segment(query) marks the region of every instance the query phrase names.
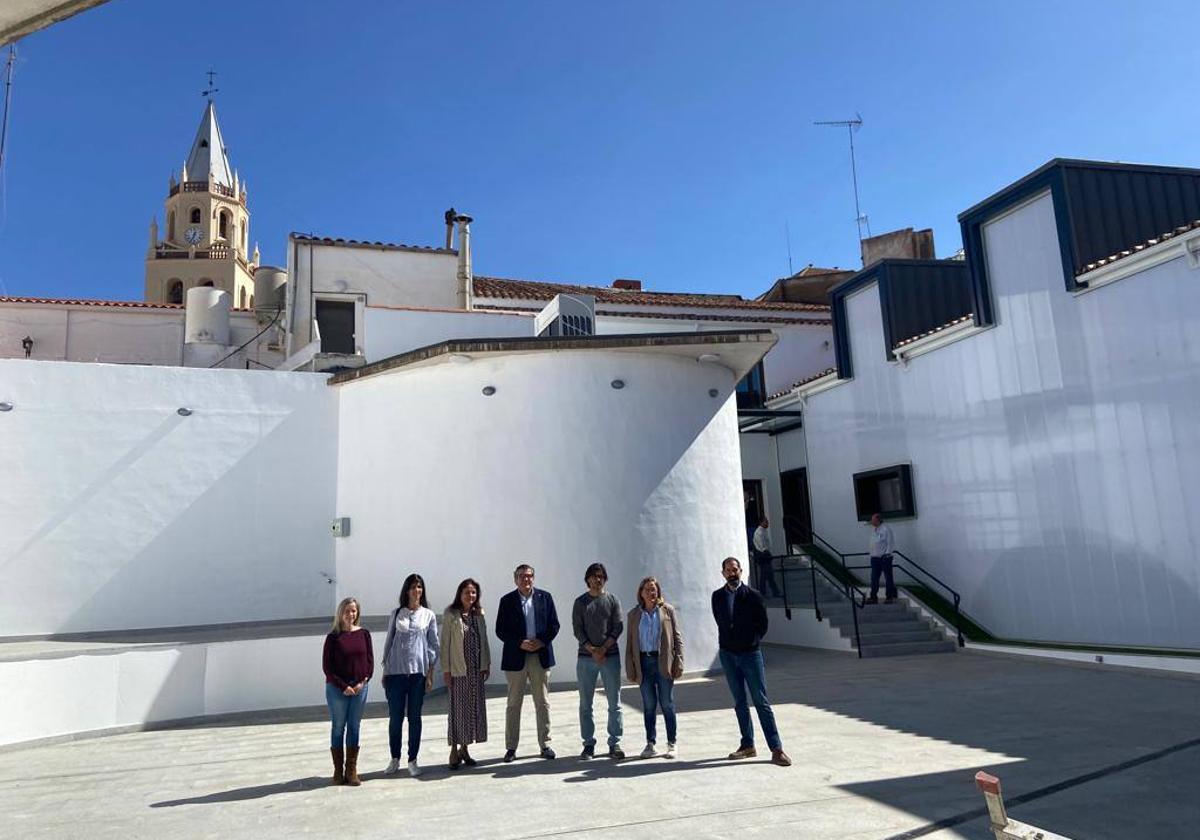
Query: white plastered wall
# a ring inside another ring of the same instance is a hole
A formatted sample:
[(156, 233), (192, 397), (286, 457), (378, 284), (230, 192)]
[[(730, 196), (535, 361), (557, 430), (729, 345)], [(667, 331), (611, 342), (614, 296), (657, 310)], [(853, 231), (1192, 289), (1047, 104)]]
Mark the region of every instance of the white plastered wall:
[(373, 362), (416, 349), (454, 339), (480, 338), (533, 337), (533, 316), (529, 315), (476, 311), (438, 311), (384, 308), (367, 306), (365, 310), (365, 339), (364, 352), (367, 362)]
[[(739, 490), (740, 469), (732, 375), (727, 369), (650, 351), (565, 351), (478, 358), (462, 365), (449, 360), (427, 367), (401, 370), (340, 386), (339, 515), (351, 517), (353, 536), (337, 541), (338, 594), (360, 596), (365, 611), (375, 615), (393, 608), (404, 576), (415, 570), (426, 576), (431, 604), (444, 609), (460, 579), (471, 575), (481, 582), (484, 606), (492, 617), (500, 596), (513, 588), (512, 570), (521, 561), (536, 566), (539, 586), (553, 593), (563, 629), (554, 650), (569, 679), (576, 654), (569, 626), (572, 601), (584, 590), (583, 571), (594, 560), (607, 564), (610, 588), (628, 610), (641, 577), (654, 573), (681, 614), (689, 670), (704, 670), (717, 652), (708, 598), (720, 584), (720, 560), (746, 554)], [(480, 393), (489, 384), (497, 389), (492, 397)], [(614, 378), (626, 382), (621, 390), (610, 387)]]
[(1046, 194), (987, 224), (983, 232), (998, 326), (916, 358), (906, 368), (884, 361), (878, 290), (869, 286), (846, 301), (855, 379), (808, 398), (806, 425), (815, 528), (843, 551), (863, 551), (867, 529), (856, 522), (851, 475), (862, 470), (911, 461), (917, 518), (894, 522), (899, 549), (912, 554), (962, 593), (964, 608), (998, 636), (1048, 641), (1200, 648), (1200, 526), (1192, 513), (1200, 504), (1200, 436), (1200, 342), (1200, 283), (1183, 257), (1082, 295), (1065, 292), (1051, 197)]
[[(332, 588), (319, 573), (333, 566), (330, 520), (335, 507), (336, 397), (322, 375), (29, 361), (0, 359), (0, 399), (14, 407), (0, 415), (0, 572), (3, 582), (0, 636), (161, 627), (323, 616), (332, 612)], [(191, 417), (176, 414), (180, 406), (193, 410)]]

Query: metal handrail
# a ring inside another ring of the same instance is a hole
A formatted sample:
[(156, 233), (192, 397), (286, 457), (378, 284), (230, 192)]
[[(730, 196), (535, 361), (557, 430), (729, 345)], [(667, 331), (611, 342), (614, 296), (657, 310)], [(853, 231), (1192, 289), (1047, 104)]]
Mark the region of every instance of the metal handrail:
[[(953, 623), (959, 647), (966, 647), (961, 624), (961, 597), (958, 592), (914, 560), (897, 549), (892, 553), (904, 559), (900, 562), (893, 561), (893, 566), (908, 575), (916, 584), (932, 588), (905, 567), (905, 563), (910, 564), (919, 572), (948, 593), (954, 607), (954, 619)], [(871, 569), (870, 565), (862, 566), (848, 566), (845, 558), (869, 556), (866, 552), (843, 554), (814, 532), (812, 534), (815, 540), (820, 540), (821, 544), (837, 555), (844, 570), (853, 578), (852, 569)]]
[(836, 579), (823, 568), (816, 559), (810, 556), (786, 554), (788, 555), (771, 555), (771, 570), (773, 575), (776, 568), (775, 560), (779, 561), (778, 568), (782, 585), (785, 615), (788, 620), (792, 619), (791, 603), (789, 597), (786, 570), (783, 565), (783, 561), (791, 557), (808, 557), (813, 605), (817, 622), (823, 621), (815, 576), (819, 573), (835, 590), (842, 597), (850, 601), (852, 609), (855, 647), (858, 657), (862, 658), (861, 641), (857, 611), (865, 606), (867, 596), (865, 592), (857, 587)]

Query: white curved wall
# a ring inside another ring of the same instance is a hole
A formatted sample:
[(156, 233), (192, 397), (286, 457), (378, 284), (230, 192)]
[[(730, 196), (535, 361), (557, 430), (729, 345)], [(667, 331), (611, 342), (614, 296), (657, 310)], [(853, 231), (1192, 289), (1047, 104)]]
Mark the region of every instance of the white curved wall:
[[(574, 645), (569, 628), (571, 602), (582, 590), (585, 565), (598, 560), (609, 568), (610, 588), (628, 609), (640, 578), (654, 573), (681, 612), (689, 671), (707, 668), (715, 656), (715, 631), (708, 606), (711, 591), (720, 585), (719, 564), (726, 555), (745, 556), (740, 497), (740, 466), (732, 374), (726, 369), (652, 351), (559, 351), (486, 358), (401, 370), (340, 386), (338, 515), (352, 518), (352, 536), (336, 541), (338, 595), (356, 594), (368, 614), (382, 614), (394, 606), (403, 578), (413, 570), (425, 576), (434, 608), (447, 605), (459, 580), (470, 575), (481, 582), (485, 607), (492, 616), (500, 596), (513, 588), (512, 569), (523, 561), (538, 569), (537, 585), (553, 593), (564, 630), (555, 651), (561, 666), (573, 667)], [(609, 386), (614, 378), (626, 381), (621, 391)], [(492, 397), (480, 393), (487, 384), (498, 389)]]

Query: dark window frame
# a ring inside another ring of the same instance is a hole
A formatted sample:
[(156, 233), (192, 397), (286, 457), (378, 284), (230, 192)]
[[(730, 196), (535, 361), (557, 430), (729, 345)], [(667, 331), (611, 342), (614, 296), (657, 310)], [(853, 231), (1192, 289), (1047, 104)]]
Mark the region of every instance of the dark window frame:
[[(883, 520), (916, 518), (917, 514), (913, 484), (911, 464), (905, 463), (853, 473), (852, 480), (857, 518), (861, 522), (868, 522), (872, 514), (879, 513)], [(901, 504), (899, 508), (883, 510), (879, 497), (879, 485), (885, 480), (899, 479), (901, 491)]]
[(738, 408), (760, 408), (764, 406), (767, 398), (765, 374), (765, 369), (762, 359), (737, 383), (735, 390)]

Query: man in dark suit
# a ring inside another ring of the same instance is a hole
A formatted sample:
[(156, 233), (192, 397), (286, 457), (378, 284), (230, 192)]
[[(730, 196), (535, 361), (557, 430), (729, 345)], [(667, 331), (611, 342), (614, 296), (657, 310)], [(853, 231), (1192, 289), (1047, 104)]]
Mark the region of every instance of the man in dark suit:
[(728, 557), (722, 562), (722, 574), (727, 584), (712, 594), (712, 612), (718, 627), (719, 658), (734, 701), (741, 739), (739, 748), (729, 755), (729, 759), (742, 759), (757, 756), (747, 697), (747, 689), (756, 709), (760, 725), (772, 754), (772, 762), (781, 766), (790, 766), (791, 760), (784, 751), (766, 690), (764, 661), (759, 645), (768, 628), (768, 618), (762, 596), (741, 581), (741, 566), (738, 558)]
[(534, 568), (527, 564), (521, 564), (514, 571), (515, 590), (502, 597), (496, 615), (495, 630), (503, 645), (501, 668), (505, 673), (508, 685), (506, 716), (504, 762), (511, 762), (515, 757), (520, 735), (520, 719), (525, 691), (528, 684), (535, 706), (541, 758), (553, 759), (556, 755), (549, 745), (550, 737), (548, 691), (550, 670), (555, 664), (552, 643), (560, 628), (553, 599), (549, 593), (534, 587)]

